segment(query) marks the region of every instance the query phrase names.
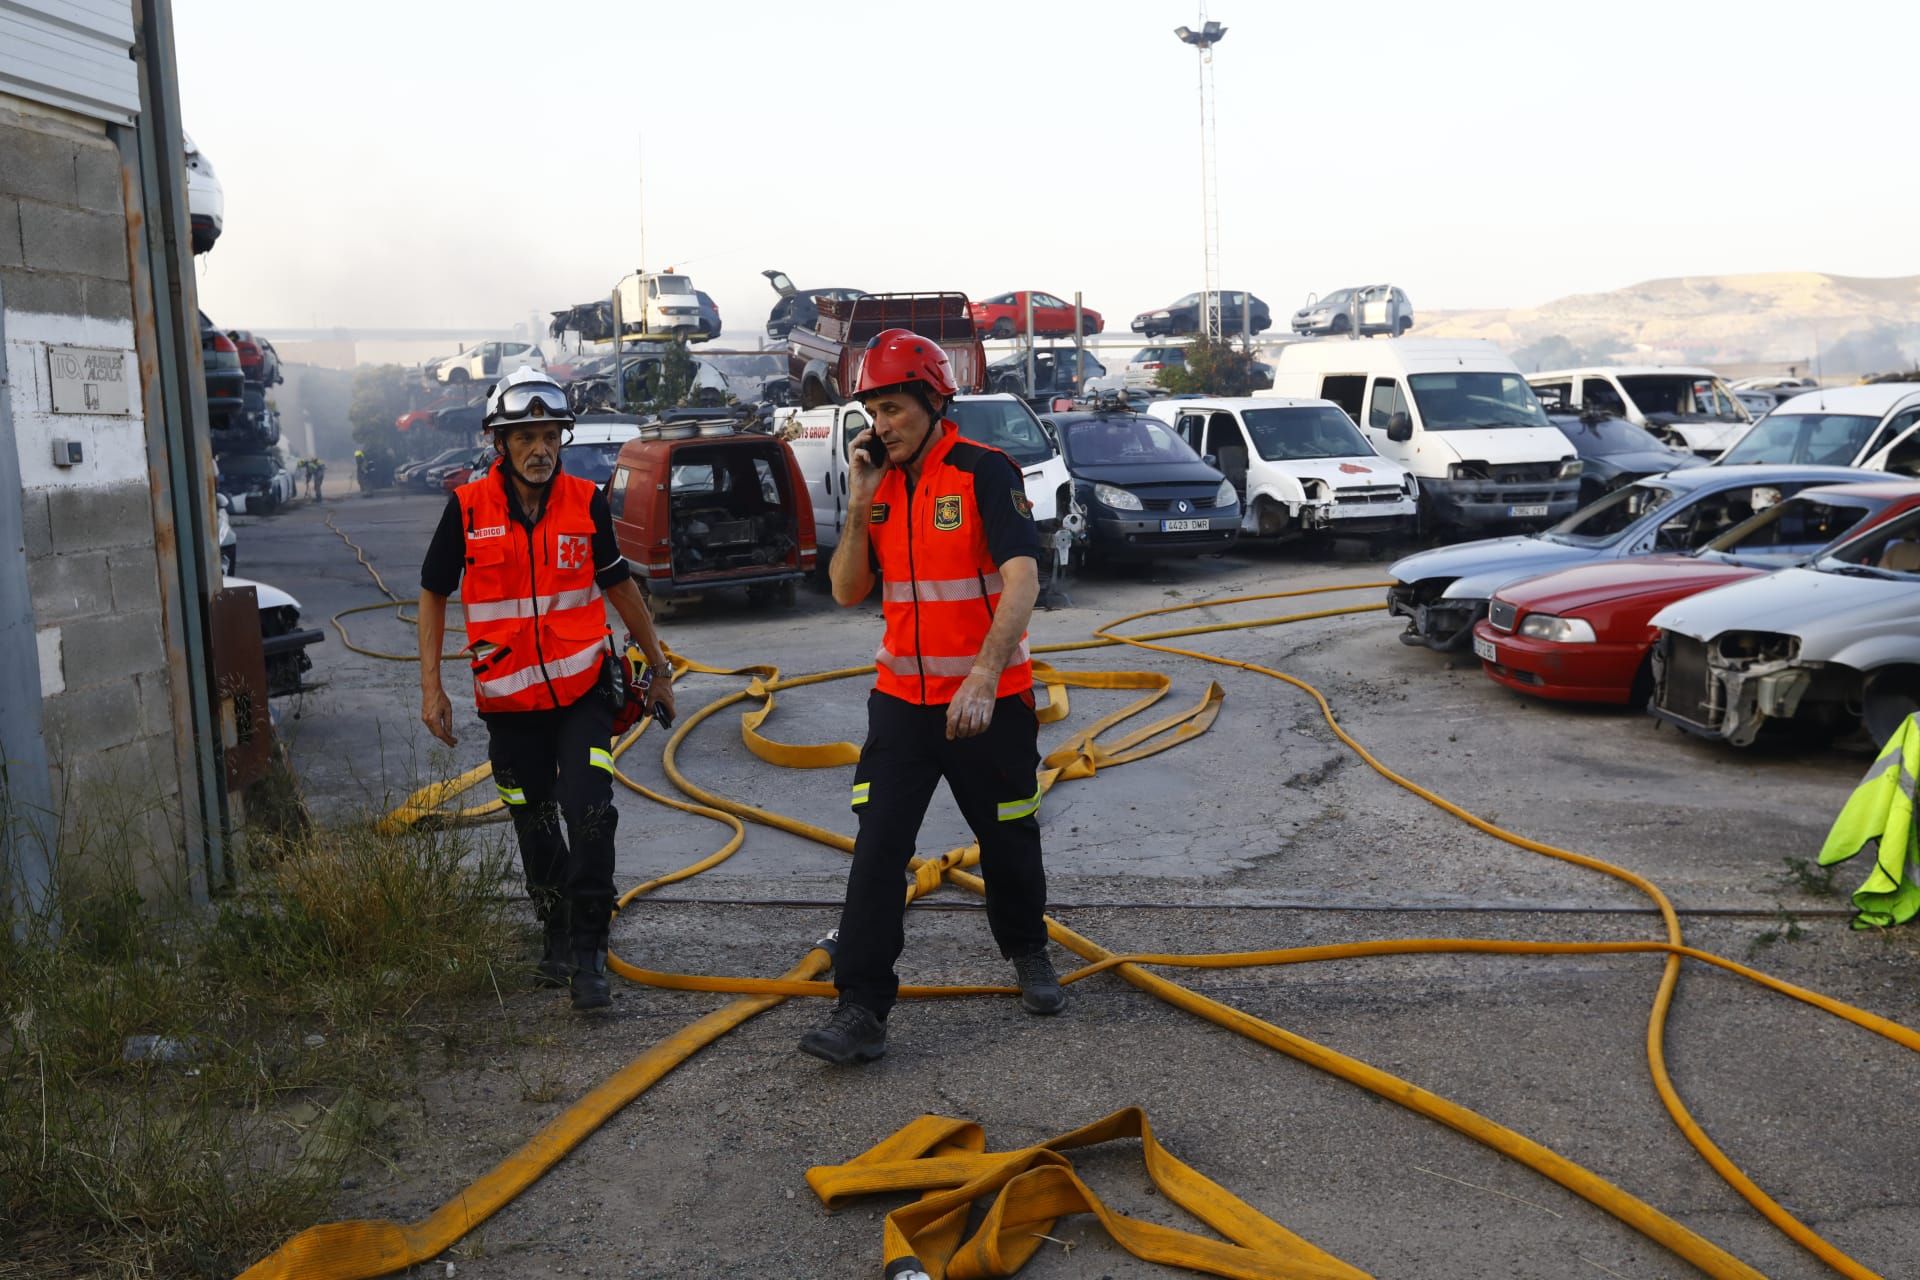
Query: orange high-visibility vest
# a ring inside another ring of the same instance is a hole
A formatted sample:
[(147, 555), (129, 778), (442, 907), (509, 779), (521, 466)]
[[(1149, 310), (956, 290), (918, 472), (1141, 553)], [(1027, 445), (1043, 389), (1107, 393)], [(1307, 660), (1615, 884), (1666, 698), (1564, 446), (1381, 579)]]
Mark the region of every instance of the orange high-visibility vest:
[[(882, 573), (884, 638), (875, 656), (877, 686), (882, 692), (922, 706), (949, 703), (969, 674), (997, 611), (1002, 588), (1001, 575), (989, 552), (986, 532), (975, 503), (973, 459), (1001, 451), (961, 437), (952, 421), (942, 420), (926, 450), (918, 482), (909, 493), (903, 468), (889, 466), (883, 473), (869, 518), (869, 537)], [(995, 696), (1004, 697), (1031, 690), (1032, 668), (1025, 633), (1001, 676)]]
[(484, 480), (457, 488), (465, 547), (465, 567), (461, 590), (470, 645), (477, 655), (472, 662), (476, 703), (481, 712), (534, 711), (570, 705), (594, 688), (610, 644), (603, 595), (595, 580), (591, 502), (596, 487), (591, 482), (561, 472), (554, 477), (542, 513), (531, 529), (509, 516), (505, 468), (496, 466)]

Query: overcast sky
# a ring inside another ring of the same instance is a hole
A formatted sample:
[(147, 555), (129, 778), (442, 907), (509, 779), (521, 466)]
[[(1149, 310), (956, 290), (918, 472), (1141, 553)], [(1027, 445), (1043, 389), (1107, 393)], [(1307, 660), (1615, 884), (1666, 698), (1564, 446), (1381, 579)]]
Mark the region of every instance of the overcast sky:
[[(644, 153), (646, 265), (680, 267), (717, 300), (730, 331), (758, 328), (773, 297), (759, 270), (782, 267), (802, 286), (1082, 293), (1113, 328), (1200, 285), (1196, 56), (1171, 33), (1197, 10), (1171, 0), (972, 0), (962, 4), (731, 0), (677, 3), (331, 0), (325, 6), (174, 0), (184, 118), (225, 185), (225, 234), (201, 266), (201, 304), (223, 327), (496, 326), (606, 294), (616, 277), (641, 264), (641, 158)], [(1873, 276), (1920, 273), (1910, 48), (1897, 5), (1288, 3), (1216, 0), (1209, 15), (1230, 28), (1216, 55), (1223, 281), (1290, 312), (1309, 291), (1391, 279), (1421, 308), (1519, 306), (1669, 275), (1796, 269)]]

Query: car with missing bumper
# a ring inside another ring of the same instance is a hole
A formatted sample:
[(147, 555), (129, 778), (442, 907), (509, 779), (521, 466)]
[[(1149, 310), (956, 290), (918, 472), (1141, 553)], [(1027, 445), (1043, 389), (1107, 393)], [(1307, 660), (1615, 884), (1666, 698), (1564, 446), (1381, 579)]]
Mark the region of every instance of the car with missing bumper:
[(1771, 727), (1825, 738), (1862, 730), (1877, 747), (1920, 707), (1920, 512), (1913, 510), (1856, 535), (1808, 564), (1692, 597), (1661, 610), (1651, 621), (1660, 633), (1653, 650), (1653, 715), (1695, 734), (1746, 747)]
[(1074, 500), (1086, 514), (1087, 538), (1083, 555), (1092, 559), (1133, 559), (1224, 552), (1240, 533), (1241, 509), (1234, 487), (1162, 421), (1115, 404), (1082, 411), (1056, 413), (1042, 420), (1054, 431), (1073, 482)]
[(1236, 491), (1242, 510), (1242, 533), (1269, 538), (1304, 534), (1387, 537), (1411, 534), (1417, 517), (1417, 484), (1406, 468), (1381, 456), (1343, 411), (1328, 400), (1240, 397), (1158, 401), (1147, 412), (1174, 428), (1186, 443), (1220, 470)]
[(1691, 555), (1656, 555), (1583, 564), (1510, 583), (1493, 593), (1487, 616), (1475, 624), (1473, 647), (1487, 677), (1517, 692), (1552, 700), (1643, 706), (1652, 689), (1651, 653), (1657, 634), (1650, 621), (1661, 609), (1690, 597), (1800, 563), (1882, 521), (1920, 507), (1920, 483), (1888, 482), (1811, 487), (1757, 515)]
[(1418, 553), (1394, 564), (1388, 571), (1395, 584), (1387, 592), (1388, 613), (1409, 620), (1401, 641), (1444, 651), (1466, 648), (1495, 591), (1511, 582), (1575, 564), (1698, 549), (1755, 514), (1809, 486), (1878, 479), (1873, 473), (1836, 467), (1723, 468), (1696, 467), (1637, 482), (1604, 497), (1542, 534), (1481, 540)]
[(1705, 463), (1692, 453), (1666, 445), (1641, 427), (1603, 411), (1557, 412), (1549, 406), (1549, 418), (1574, 446), (1581, 460), (1580, 493), (1583, 507), (1616, 489), (1643, 478)]

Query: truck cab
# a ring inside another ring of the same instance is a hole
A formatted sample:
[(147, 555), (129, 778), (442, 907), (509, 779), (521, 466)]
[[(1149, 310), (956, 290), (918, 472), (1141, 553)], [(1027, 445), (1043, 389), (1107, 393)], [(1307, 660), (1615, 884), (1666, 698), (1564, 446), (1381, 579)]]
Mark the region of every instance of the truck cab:
[(1377, 338), (1298, 342), (1278, 351), (1273, 389), (1254, 393), (1257, 399), (1325, 399), (1341, 407), (1381, 455), (1405, 468), (1416, 479), (1422, 528), (1484, 531), (1540, 529), (1572, 513), (1578, 505), (1580, 462), (1570, 441), (1551, 423), (1533, 391), (1512, 361), (1492, 343), (1480, 340)]
[(699, 295), (689, 276), (669, 271), (661, 273), (636, 272), (621, 279), (614, 288), (619, 307), (620, 329), (623, 336), (652, 336), (702, 341), (716, 335), (702, 330)]
[(1243, 535), (1274, 537), (1319, 533), (1334, 536), (1391, 536), (1412, 534), (1417, 515), (1418, 485), (1407, 468), (1383, 456), (1339, 406), (1325, 399), (1270, 397), (1159, 400), (1146, 411), (1173, 428), (1195, 450), (1220, 470), (1241, 497)]

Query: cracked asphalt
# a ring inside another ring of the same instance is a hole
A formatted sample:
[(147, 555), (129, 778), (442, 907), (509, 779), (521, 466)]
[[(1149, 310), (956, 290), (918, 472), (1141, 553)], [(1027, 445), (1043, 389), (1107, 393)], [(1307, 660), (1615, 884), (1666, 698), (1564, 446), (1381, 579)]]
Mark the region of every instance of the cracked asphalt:
[[(923, 1112), (978, 1119), (997, 1149), (1028, 1143), (1137, 1103), (1170, 1149), (1288, 1227), (1372, 1275), (1445, 1280), (1686, 1276), (1688, 1265), (1540, 1176), (1435, 1123), (1100, 976), (1074, 987), (1068, 1013), (1045, 1021), (992, 998), (903, 1004), (882, 1062), (838, 1072), (793, 1051), (823, 1005), (789, 1001), (703, 1051), (623, 1112), (520, 1199), (420, 1275), (773, 1276), (878, 1276), (885, 1199), (826, 1214), (801, 1181), (807, 1166), (847, 1160)], [(1114, 950), (1209, 951), (1432, 936), (1581, 940), (1657, 938), (1658, 921), (1628, 885), (1494, 841), (1376, 775), (1333, 738), (1308, 697), (1278, 681), (1172, 656), (1109, 647), (1052, 656), (1060, 667), (1166, 671), (1179, 707), (1219, 679), (1227, 701), (1209, 732), (1166, 753), (1058, 787), (1041, 810), (1052, 903), (1059, 919)], [(1473, 666), (1401, 645), (1384, 615), (1362, 614), (1174, 642), (1274, 666), (1318, 685), (1346, 729), (1391, 767), (1488, 819), (1651, 877), (1686, 915), (1687, 940), (1901, 1022), (1920, 1026), (1920, 952), (1909, 933), (1854, 934), (1840, 909), (1866, 868), (1844, 865), (1829, 896), (1807, 891), (1786, 860), (1810, 861), (1867, 759), (1842, 753), (1730, 752), (1629, 713), (1533, 704), (1486, 681)], [(1668, 1121), (1649, 1082), (1643, 1038), (1660, 961), (1652, 956), (1423, 956), (1169, 976), (1485, 1113), (1613, 1181), (1775, 1278), (1832, 1275), (1726, 1188)], [(1887, 1277), (1920, 1275), (1920, 1125), (1904, 1106), (1920, 1079), (1912, 1053), (1719, 971), (1688, 966), (1668, 1028), (1669, 1066), (1701, 1125), (1759, 1184), (1862, 1264)], [(341, 1197), (341, 1216), (421, 1218), (607, 1074), (724, 999), (617, 985), (611, 1016), (583, 1020), (551, 993), (509, 992), (503, 1006), (528, 1043), (426, 1075), (381, 1164)], [(614, 949), (640, 965), (695, 972), (778, 975), (836, 920), (844, 856), (772, 829), (750, 828), (745, 848), (718, 868), (640, 903), (616, 921)], [(485, 738), (453, 670), (458, 749), (439, 748), (419, 725), (414, 667), (350, 655), (332, 629), (313, 653), (320, 690), (278, 710), (312, 807), (329, 822), (368, 817), (428, 779), (481, 762)], [(401, 595), (409, 595), (439, 502), (395, 495), (345, 498), (236, 524), (243, 572), (294, 592), (309, 623), (382, 597), (321, 516), (331, 511)], [(1035, 615), (1034, 642), (1077, 641), (1122, 613), (1228, 595), (1380, 579), (1387, 562), (1344, 542), (1325, 555), (1279, 546), (1074, 580), (1071, 606)], [(662, 624), (675, 649), (717, 667), (772, 662), (789, 675), (868, 662), (881, 625), (875, 605), (846, 610), (806, 589), (790, 611), (716, 598)], [(688, 736), (680, 766), (702, 786), (850, 834), (846, 770), (779, 772), (750, 756), (726, 713)], [(904, 981), (1004, 982), (976, 900), (953, 888), (910, 915)], [(725, 829), (621, 792), (618, 881), (625, 888), (718, 848)], [(861, 739), (864, 679), (784, 692), (765, 731), (788, 742)], [(1061, 1221), (1025, 1276), (1120, 1278), (1172, 1274), (1126, 1256), (1084, 1215)], [(1075, 1156), (1098, 1193), (1127, 1214), (1194, 1228), (1152, 1192), (1132, 1143)], [(1197, 624), (1379, 599), (1371, 592), (1199, 610), (1136, 628)], [(1075, 689), (1068, 724), (1042, 727), (1042, 750), (1132, 695)], [(965, 827), (943, 791), (921, 832), (923, 852), (963, 843)], [(384, 614), (347, 619), (357, 640), (406, 653), (412, 631)], [(652, 733), (622, 763), (634, 780), (668, 791)], [(683, 716), (741, 681), (700, 675), (680, 684)]]

